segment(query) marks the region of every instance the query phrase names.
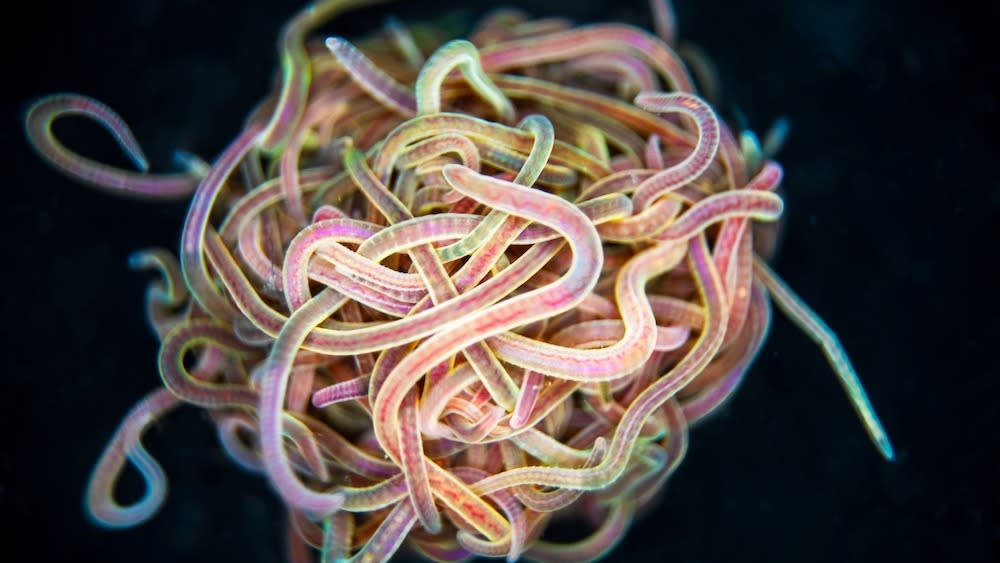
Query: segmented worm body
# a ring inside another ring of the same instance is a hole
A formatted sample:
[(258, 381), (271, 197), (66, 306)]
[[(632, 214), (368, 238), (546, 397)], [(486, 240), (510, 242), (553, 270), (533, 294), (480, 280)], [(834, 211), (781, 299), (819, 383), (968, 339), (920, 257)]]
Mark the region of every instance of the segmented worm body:
[[(138, 252), (131, 265), (159, 272), (146, 297), (147, 315), (159, 341), (161, 385), (129, 413), (93, 472), (85, 500), (92, 519), (108, 527), (134, 526), (155, 515), (165, 496), (166, 476), (139, 440), (144, 428), (182, 403), (208, 410), (224, 449), (239, 467), (264, 474), (287, 508), (295, 558), (317, 548), (322, 560), (385, 561), (404, 545), (430, 559), (450, 562), (478, 556), (576, 562), (601, 558), (624, 537), (635, 513), (654, 500), (685, 455), (691, 426), (712, 414), (733, 394), (764, 342), (774, 302), (823, 349), (877, 448), (891, 460), (890, 442), (837, 338), (754, 251), (754, 224), (780, 220), (782, 169), (772, 158), (780, 141), (755, 144), (753, 134), (733, 131), (700, 94), (674, 47), (676, 28), (669, 3), (653, 0), (656, 34), (621, 24), (574, 25), (563, 19), (531, 20), (519, 11), (495, 10), (463, 39), (444, 41), (432, 26), (412, 30), (396, 20), (358, 42), (334, 36), (317, 42), (310, 35), (328, 18), (372, 0), (326, 0), (301, 12), (285, 27), (280, 44), (283, 79), (211, 165), (173, 174), (154, 174), (124, 121), (105, 105), (84, 96), (63, 93), (36, 102), (27, 113), (26, 132), (35, 149), (60, 172), (106, 191), (150, 199), (191, 198), (177, 258), (163, 249)], [(133, 173), (86, 159), (61, 144), (52, 133), (53, 121), (76, 114), (103, 124), (141, 170)], [(590, 525), (588, 537), (568, 544), (551, 543), (542, 534), (553, 519), (571, 513)], [(127, 507), (115, 501), (115, 482), (128, 460), (146, 481), (146, 495)]]

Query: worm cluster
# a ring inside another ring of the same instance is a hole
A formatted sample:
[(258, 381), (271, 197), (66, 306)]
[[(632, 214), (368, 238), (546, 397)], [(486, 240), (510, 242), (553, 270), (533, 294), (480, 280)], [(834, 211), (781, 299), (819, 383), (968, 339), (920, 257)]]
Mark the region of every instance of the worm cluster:
[[(675, 50), (668, 8), (654, 1), (659, 35), (621, 24), (574, 25), (561, 19), (533, 20), (514, 10), (493, 11), (463, 40), (444, 40), (432, 26), (406, 27), (395, 21), (361, 41), (311, 38), (311, 31), (336, 13), (367, 1), (324, 1), (300, 13), (284, 30), (281, 86), (254, 111), (237, 137), (211, 165), (192, 159), (189, 171), (171, 176), (129, 172), (87, 160), (63, 147), (50, 132), (54, 119), (80, 113), (104, 124), (144, 170), (145, 159), (124, 123), (107, 106), (78, 95), (58, 95), (39, 101), (28, 114), (28, 135), (40, 153), (63, 172), (105, 190), (143, 198), (191, 198), (178, 259), (163, 249), (136, 253), (132, 265), (161, 273), (148, 292), (148, 315), (161, 342), (159, 364), (164, 387), (151, 393), (128, 415), (94, 472), (86, 499), (93, 518), (106, 526), (132, 526), (152, 516), (163, 501), (166, 477), (139, 441), (145, 427), (182, 403), (210, 412), (223, 447), (238, 465), (264, 474), (287, 507), (295, 557), (307, 555), (306, 544), (321, 550), (324, 559), (387, 560), (404, 543), (428, 558), (450, 562), (478, 556), (576, 562), (600, 558), (622, 538), (634, 514), (655, 500), (685, 454), (689, 427), (714, 412), (736, 388), (761, 345), (770, 321), (770, 294), (839, 359), (838, 373), (862, 408), (868, 404), (832, 336), (755, 254), (753, 222), (779, 219), (781, 169), (750, 135), (741, 141), (699, 95)], [(127, 458), (141, 471), (148, 485), (146, 497), (127, 507), (114, 501), (113, 486)], [(584, 522), (579, 541), (562, 545), (541, 538), (549, 522), (563, 515)]]

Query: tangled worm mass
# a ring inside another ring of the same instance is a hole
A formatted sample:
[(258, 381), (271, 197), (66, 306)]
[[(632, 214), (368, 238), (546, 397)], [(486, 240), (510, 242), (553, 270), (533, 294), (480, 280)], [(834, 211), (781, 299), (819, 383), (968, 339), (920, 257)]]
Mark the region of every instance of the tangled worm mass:
[[(181, 404), (207, 411), (223, 448), (240, 468), (264, 474), (286, 507), (292, 560), (332, 560), (386, 561), (403, 545), (431, 560), (456, 561), (477, 556), (575, 562), (599, 559), (622, 539), (636, 514), (655, 501), (685, 455), (690, 427), (715, 412), (737, 388), (766, 337), (773, 302), (822, 347), (877, 448), (891, 460), (892, 448), (837, 338), (763, 261), (772, 242), (758, 227), (780, 219), (782, 169), (772, 158), (782, 136), (780, 127), (762, 143), (749, 131), (733, 131), (706, 102), (676, 51), (670, 5), (652, 1), (656, 34), (624, 24), (575, 25), (562, 19), (534, 19), (516, 10), (493, 10), (462, 39), (449, 39), (436, 27), (391, 21), (360, 41), (316, 36), (317, 27), (345, 10), (375, 3), (369, 0), (331, 0), (306, 8), (285, 26), (281, 41), (282, 79), (211, 165), (190, 156), (182, 173), (152, 175), (137, 141), (119, 116), (98, 101), (71, 93), (36, 101), (25, 118), (28, 137), (41, 156), (64, 174), (110, 193), (153, 200), (190, 199), (178, 255), (156, 248), (133, 254), (131, 266), (159, 274), (147, 291), (147, 315), (160, 343), (159, 368), (163, 385), (133, 407), (102, 456), (87, 487), (86, 505), (93, 520), (107, 527), (132, 527), (152, 517), (165, 499), (166, 477), (140, 441), (144, 429)], [(52, 134), (52, 122), (69, 115), (86, 116), (107, 128), (141, 171), (133, 172), (92, 161), (63, 146)], [(143, 475), (147, 489), (141, 500), (124, 506), (114, 499), (115, 482), (128, 461)], [(558, 518), (575, 517), (582, 531), (574, 543), (546, 541), (545, 527)]]

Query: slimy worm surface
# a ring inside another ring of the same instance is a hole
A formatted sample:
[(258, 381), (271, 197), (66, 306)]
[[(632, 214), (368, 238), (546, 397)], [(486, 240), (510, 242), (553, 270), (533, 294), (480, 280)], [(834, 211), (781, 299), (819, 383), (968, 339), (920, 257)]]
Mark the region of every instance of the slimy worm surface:
[[(753, 227), (782, 219), (781, 166), (773, 158), (785, 135), (782, 121), (762, 146), (752, 132), (734, 131), (717, 113), (675, 50), (677, 28), (669, 2), (651, 1), (652, 32), (618, 23), (577, 26), (563, 19), (534, 20), (518, 10), (493, 10), (461, 39), (445, 40), (436, 28), (392, 21), (360, 39), (318, 36), (314, 31), (331, 18), (375, 0), (326, 0), (304, 9), (287, 24), (280, 41), (281, 79), (213, 163), (172, 174), (154, 173), (124, 120), (103, 103), (78, 94), (55, 94), (31, 105), (25, 123), (29, 143), (57, 170), (84, 184), (127, 197), (190, 201), (177, 254), (159, 248), (138, 251), (130, 265), (158, 273), (144, 304), (158, 341), (162, 387), (152, 390), (129, 412), (95, 467), (84, 498), (92, 520), (109, 528), (136, 526), (154, 516), (164, 501), (168, 476), (141, 444), (144, 429), (184, 403), (208, 411), (224, 451), (240, 469), (263, 474), (286, 508), (292, 560), (387, 562), (401, 547), (436, 561), (462, 561), (476, 556), (574, 563), (601, 559), (625, 537), (638, 511), (655, 501), (686, 453), (691, 429), (718, 410), (736, 391), (766, 339), (774, 304), (820, 346), (878, 451), (891, 461), (893, 448), (837, 336), (763, 260), (771, 251)], [(74, 115), (102, 124), (140, 170), (133, 172), (90, 160), (63, 145), (52, 131), (53, 122)], [(554, 543), (543, 534), (553, 520), (571, 514), (587, 524), (586, 537), (571, 543)], [(145, 480), (146, 494), (127, 506), (115, 500), (116, 481), (128, 462)]]

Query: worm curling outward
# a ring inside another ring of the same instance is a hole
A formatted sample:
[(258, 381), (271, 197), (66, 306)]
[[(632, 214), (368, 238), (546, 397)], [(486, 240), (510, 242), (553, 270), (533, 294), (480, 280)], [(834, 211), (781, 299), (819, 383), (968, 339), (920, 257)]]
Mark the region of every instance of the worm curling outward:
[[(876, 446), (891, 460), (890, 443), (837, 339), (757, 255), (767, 253), (751, 222), (775, 222), (782, 214), (781, 167), (771, 159), (785, 128), (761, 144), (751, 132), (733, 132), (700, 95), (673, 47), (675, 28), (669, 3), (653, 0), (657, 35), (618, 23), (576, 27), (561, 19), (531, 20), (519, 11), (498, 10), (484, 18), (465, 40), (443, 41), (434, 26), (407, 27), (395, 20), (362, 41), (312, 37), (313, 30), (338, 12), (373, 3), (369, 0), (331, 0), (309, 7), (287, 24), (281, 44), (283, 80), (214, 163), (171, 175), (149, 174), (143, 153), (124, 122), (107, 105), (67, 93), (39, 100), (27, 113), (26, 131), (35, 149), (59, 171), (92, 186), (138, 198), (191, 198), (178, 256), (154, 249), (136, 253), (131, 265), (160, 273), (147, 294), (147, 313), (160, 343), (159, 367), (164, 387), (151, 392), (128, 415), (94, 470), (85, 499), (93, 520), (108, 527), (133, 527), (154, 515), (165, 497), (166, 477), (139, 441), (145, 428), (180, 404), (198, 405), (210, 414), (223, 447), (239, 467), (265, 474), (287, 508), (293, 558), (308, 556), (304, 544), (319, 549), (323, 560), (384, 561), (404, 544), (429, 559), (450, 561), (479, 556), (574, 562), (600, 558), (622, 538), (635, 513), (654, 500), (685, 454), (689, 428), (717, 410), (738, 386), (764, 341), (771, 317), (771, 300), (822, 347)], [(142, 171), (133, 173), (89, 160), (64, 147), (52, 134), (53, 121), (80, 114), (105, 125)], [(113, 488), (127, 459), (142, 473), (147, 495), (127, 507), (116, 502)], [(557, 544), (543, 538), (547, 524), (564, 515), (584, 520), (589, 534), (573, 544)]]

